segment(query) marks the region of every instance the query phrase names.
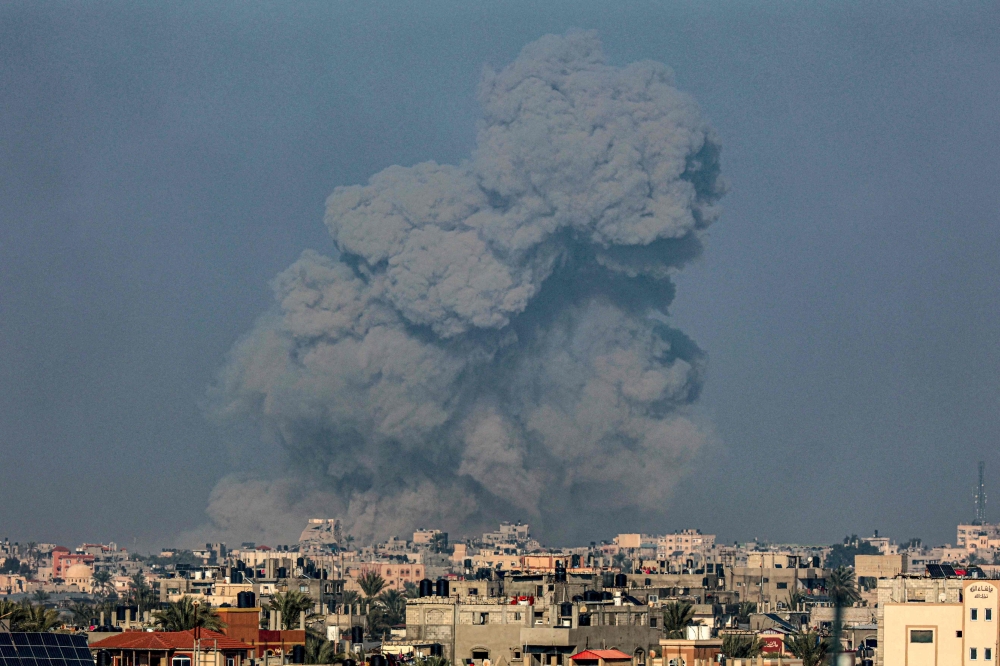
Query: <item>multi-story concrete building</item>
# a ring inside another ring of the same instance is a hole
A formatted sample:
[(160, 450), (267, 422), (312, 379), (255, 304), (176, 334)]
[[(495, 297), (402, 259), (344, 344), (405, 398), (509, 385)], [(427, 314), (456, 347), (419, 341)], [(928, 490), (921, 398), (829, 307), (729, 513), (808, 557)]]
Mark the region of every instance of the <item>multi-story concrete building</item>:
[(789, 601), (791, 592), (796, 591), (811, 595), (825, 592), (827, 570), (816, 566), (809, 558), (778, 553), (752, 553), (748, 555), (747, 566), (724, 567), (727, 589), (737, 592), (742, 601), (756, 602), (760, 605), (785, 603)]
[(885, 604), (882, 621), (879, 627), (880, 664), (915, 666), (976, 666), (995, 663), (1000, 642), (1000, 587), (992, 580), (946, 580), (951, 589), (960, 584), (958, 600), (950, 601), (946, 590), (944, 601), (892, 602)]
[(540, 604), (512, 603), (508, 598), (500, 598), (481, 603), (463, 603), (455, 598), (429, 597), (411, 600), (407, 603), (406, 642), (426, 645), (439, 644), (444, 657), (453, 663), (465, 662), (481, 666), (488, 661), (493, 666), (570, 666), (569, 656), (589, 648), (614, 648), (636, 657), (637, 662), (644, 662), (649, 647), (657, 645), (660, 635), (655, 616), (645, 606), (617, 605), (613, 602)]
[(879, 647), (876, 658), (878, 666), (894, 666), (895, 662), (885, 660), (886, 623), (885, 610), (890, 604), (909, 604), (924, 607), (937, 604), (953, 605), (961, 603), (963, 589), (965, 580), (958, 578), (937, 578), (906, 576), (899, 576), (892, 579), (880, 579), (877, 584), (878, 604), (876, 608), (877, 638)]

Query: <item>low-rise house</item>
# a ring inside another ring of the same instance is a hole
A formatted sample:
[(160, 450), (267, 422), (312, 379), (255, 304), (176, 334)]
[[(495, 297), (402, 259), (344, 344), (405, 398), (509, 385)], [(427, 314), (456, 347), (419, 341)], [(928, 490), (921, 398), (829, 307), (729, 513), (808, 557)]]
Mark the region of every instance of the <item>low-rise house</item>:
[(221, 633), (205, 629), (196, 629), (180, 632), (159, 632), (129, 631), (116, 634), (90, 644), (90, 649), (96, 653), (104, 651), (111, 657), (111, 666), (240, 666), (252, 655), (252, 647), (240, 641)]

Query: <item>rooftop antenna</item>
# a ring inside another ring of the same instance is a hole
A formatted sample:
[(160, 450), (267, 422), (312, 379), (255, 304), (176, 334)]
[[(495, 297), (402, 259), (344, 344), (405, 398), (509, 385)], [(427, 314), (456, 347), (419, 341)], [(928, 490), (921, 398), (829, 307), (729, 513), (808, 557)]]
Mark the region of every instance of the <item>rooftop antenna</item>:
[(986, 501), (986, 497), (984, 481), (984, 461), (978, 462), (978, 485), (975, 494), (975, 525), (984, 525), (986, 521), (985, 517)]

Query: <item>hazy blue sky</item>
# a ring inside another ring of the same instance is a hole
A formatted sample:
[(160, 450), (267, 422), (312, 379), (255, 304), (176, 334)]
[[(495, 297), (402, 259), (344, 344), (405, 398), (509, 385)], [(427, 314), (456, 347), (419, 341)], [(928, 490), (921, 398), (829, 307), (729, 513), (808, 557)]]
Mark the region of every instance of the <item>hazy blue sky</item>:
[(722, 138), (724, 171), (731, 188), (702, 260), (680, 273), (672, 320), (709, 354), (709, 372), (699, 411), (717, 439), (666, 511), (676, 529), (694, 525), (728, 540), (754, 538), (826, 542), (876, 529), (900, 539), (953, 540), (955, 522), (970, 518), (976, 461), (986, 460), (992, 519), (1000, 519), (1000, 63), (1000, 11), (996, 2), (930, 3), (517, 3), (59, 3), (23, 2), (0, 8), (0, 536), (68, 543), (100, 539), (153, 547), (202, 522), (210, 488), (233, 464), (266, 470), (274, 461), (231, 457), (226, 434), (206, 422), (200, 403), (231, 346), (271, 304), (270, 281), (305, 249), (333, 250), (322, 220), (324, 201), (336, 185), (359, 183), (388, 165), (434, 160), (453, 163), (469, 155), (478, 112), (473, 94), (484, 64), (501, 67), (537, 36), (574, 28), (597, 28), (613, 65), (650, 58), (673, 67), (679, 87), (693, 93)]

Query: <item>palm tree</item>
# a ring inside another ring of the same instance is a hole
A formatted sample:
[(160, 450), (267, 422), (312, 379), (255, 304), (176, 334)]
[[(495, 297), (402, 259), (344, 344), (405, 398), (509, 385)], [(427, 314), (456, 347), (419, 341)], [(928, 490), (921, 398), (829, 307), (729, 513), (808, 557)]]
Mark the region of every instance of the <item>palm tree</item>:
[(722, 654), (728, 658), (741, 659), (754, 658), (762, 653), (763, 644), (761, 640), (755, 636), (751, 635), (737, 634), (724, 634), (721, 648)]
[(373, 570), (362, 570), (358, 578), (358, 583), (367, 598), (370, 599), (379, 594), (386, 587), (386, 582), (380, 574)]
[(294, 629), (298, 624), (300, 615), (303, 611), (310, 615), (314, 605), (313, 599), (305, 593), (295, 590), (291, 590), (284, 593), (276, 593), (272, 598), (269, 605), (271, 611), (280, 611), (284, 629)]
[(410, 599), (419, 597), (419, 587), (415, 583), (411, 582), (404, 582), (404, 595)]
[(663, 606), (663, 627), (666, 634), (666, 638), (684, 638), (685, 627), (689, 625), (694, 615), (694, 609), (691, 603), (678, 601)]
[(59, 617), (59, 612), (53, 609), (47, 609), (41, 605), (33, 605), (24, 601), (22, 614), (19, 619), (17, 629), (11, 628), (15, 631), (32, 632), (47, 632), (53, 628), (61, 624)]
[(794, 611), (798, 609), (800, 605), (804, 603), (806, 599), (806, 595), (801, 591), (796, 589), (790, 589), (788, 593), (788, 604), (790, 609)]
[(831, 572), (827, 580), (827, 591), (831, 602), (836, 606), (851, 606), (861, 598), (856, 585), (854, 571), (847, 567), (841, 566)]
[(16, 629), (24, 611), (23, 605), (6, 599), (0, 599), (0, 622), (5, 622), (11, 631), (18, 631)]
[(352, 590), (348, 590), (341, 593), (342, 601), (343, 605), (348, 606), (352, 606), (360, 602), (361, 598), (358, 592)]
[(385, 636), (392, 627), (405, 622), (406, 608), (406, 597), (396, 590), (387, 590), (377, 597), (368, 614), (368, 620), (371, 633)]
[(109, 595), (112, 590), (113, 592), (113, 574), (108, 569), (100, 569), (93, 574), (92, 578), (94, 586), (98, 593), (104, 595)]
[(219, 631), (226, 626), (215, 611), (207, 604), (197, 604), (190, 596), (183, 596), (179, 601), (170, 603), (166, 609), (154, 613), (154, 623), (167, 631), (184, 631), (199, 627)]
[(75, 622), (79, 625), (89, 625), (91, 620), (97, 618), (99, 614), (94, 606), (85, 602), (75, 602), (68, 607)]
[(145, 611), (152, 609), (158, 604), (158, 595), (146, 581), (143, 573), (139, 572), (131, 577), (131, 583), (126, 598), (128, 603), (137, 607), (140, 618)]
[(39, 589), (34, 592), (32, 597), (36, 603), (43, 604), (49, 600), (51, 595), (47, 592), (43, 590)]
[(337, 652), (337, 647), (335, 643), (324, 639), (311, 633), (307, 633), (305, 649), (305, 664), (332, 664)]
[(829, 642), (814, 632), (801, 632), (785, 637), (784, 641), (786, 650), (803, 661), (803, 666), (817, 666), (823, 662), (830, 648)]
[(737, 615), (736, 615), (738, 624), (749, 624), (750, 619), (749, 618), (750, 615), (757, 612), (757, 604), (754, 602), (744, 601), (739, 603), (737, 610)]

